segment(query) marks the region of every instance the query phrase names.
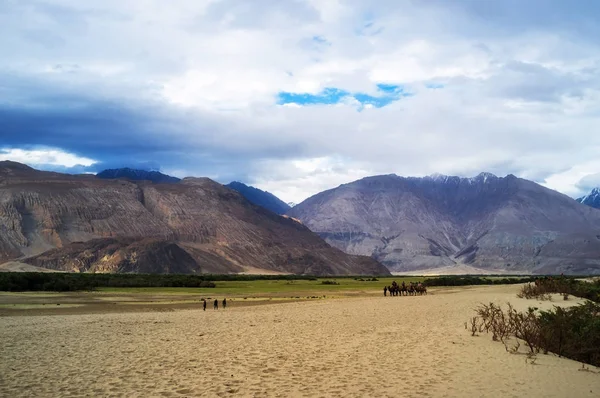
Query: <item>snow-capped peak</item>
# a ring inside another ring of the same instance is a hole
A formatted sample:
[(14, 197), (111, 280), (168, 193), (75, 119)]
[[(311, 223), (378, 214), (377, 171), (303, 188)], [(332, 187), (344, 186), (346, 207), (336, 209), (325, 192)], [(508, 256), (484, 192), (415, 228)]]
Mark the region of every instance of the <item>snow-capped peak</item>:
[(483, 172), (474, 177), (468, 178), (469, 183), (481, 182), (485, 183), (489, 180), (498, 177), (492, 173), (487, 172)]
[(600, 205), (600, 188), (593, 188), (590, 193), (582, 197), (577, 199), (578, 202), (589, 205), (590, 206), (598, 208)]
[(426, 177), (428, 177), (435, 181), (440, 182), (446, 182), (450, 177), (447, 175), (442, 174), (438, 173), (434, 173), (430, 175)]
[(466, 178), (462, 178), (454, 176), (450, 176), (439, 173), (434, 173), (425, 177), (437, 182), (447, 182), (450, 180), (455, 180), (459, 179), (462, 181), (466, 181), (470, 184), (482, 182), (484, 183), (491, 179), (499, 178), (497, 176), (491, 173), (487, 172), (483, 172), (474, 177)]

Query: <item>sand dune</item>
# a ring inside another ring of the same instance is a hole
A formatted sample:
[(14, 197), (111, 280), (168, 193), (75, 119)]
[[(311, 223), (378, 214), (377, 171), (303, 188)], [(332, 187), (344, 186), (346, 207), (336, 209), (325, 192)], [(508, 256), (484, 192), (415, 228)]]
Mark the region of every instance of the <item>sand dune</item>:
[(220, 309), (144, 313), (3, 317), (0, 323), (0, 396), (11, 397), (101, 396), (144, 397), (154, 396), (177, 397), (277, 396), (336, 397), (594, 397), (600, 396), (600, 374), (580, 370), (582, 364), (550, 355), (539, 355), (536, 366), (526, 363), (526, 356), (506, 353), (502, 344), (493, 342), (489, 336), (471, 337), (463, 325), (479, 302), (503, 303), (509, 300), (524, 308), (538, 303), (515, 299), (516, 285), (438, 290), (424, 297), (378, 297), (350, 298)]

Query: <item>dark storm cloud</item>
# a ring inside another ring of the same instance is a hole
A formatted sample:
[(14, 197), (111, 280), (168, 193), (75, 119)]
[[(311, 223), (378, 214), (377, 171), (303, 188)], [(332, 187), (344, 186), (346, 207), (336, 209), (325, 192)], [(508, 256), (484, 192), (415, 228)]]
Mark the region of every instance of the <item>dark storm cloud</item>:
[[(248, 132), (247, 136), (231, 135), (230, 130), (239, 131), (240, 126), (233, 125), (229, 117), (195, 110), (185, 110), (163, 102), (151, 101), (145, 98), (109, 98), (105, 95), (94, 96), (94, 90), (83, 87), (61, 88), (56, 83), (14, 74), (0, 75), (0, 94), (4, 94), (0, 102), (0, 148), (34, 149), (40, 147), (57, 148), (76, 155), (93, 159), (97, 161), (94, 165), (69, 167), (41, 163), (35, 166), (45, 169), (73, 173), (96, 172), (107, 168), (128, 167), (147, 169), (159, 169), (192, 170), (203, 175), (219, 176), (224, 179), (245, 177), (250, 163), (257, 158), (283, 158), (303, 153), (303, 144), (287, 140), (263, 139), (247, 125)], [(69, 70), (77, 70), (76, 66), (69, 66)]]

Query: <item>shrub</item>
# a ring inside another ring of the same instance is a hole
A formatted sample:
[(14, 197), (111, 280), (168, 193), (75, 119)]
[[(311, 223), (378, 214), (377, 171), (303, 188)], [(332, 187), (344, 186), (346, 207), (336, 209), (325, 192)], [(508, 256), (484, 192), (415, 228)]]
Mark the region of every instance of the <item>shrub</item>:
[(543, 286), (534, 285), (529, 283), (520, 288), (522, 289), (517, 293), (517, 297), (522, 298), (530, 299), (534, 298), (543, 301), (548, 300), (546, 301), (551, 301), (552, 297), (548, 292)]
[(339, 282), (330, 280), (325, 280), (321, 282), (321, 284), (326, 285), (339, 285)]
[(533, 284), (529, 283), (522, 288), (517, 297), (526, 298), (548, 299), (550, 293), (557, 293), (562, 295), (566, 301), (570, 295), (587, 299), (596, 302), (600, 302), (600, 281), (589, 282), (585, 282), (563, 276), (559, 277), (545, 277), (536, 279)]
[(569, 358), (596, 366), (600, 366), (600, 305), (590, 302), (585, 304), (567, 309), (556, 308), (552, 311), (545, 311), (540, 313), (539, 320), (543, 336), (544, 349)]
[(530, 308), (525, 312), (518, 312), (509, 303), (507, 311), (492, 303), (480, 306), (476, 311), (478, 316), (471, 319), (471, 332), (474, 336), (476, 332), (477, 320), (480, 319), (483, 331), (492, 333), (492, 339), (503, 343), (507, 351), (516, 352), (520, 345), (518, 339), (513, 347), (509, 347), (509, 341), (513, 336), (523, 341), (528, 346), (530, 355), (535, 355), (541, 351), (545, 353), (552, 352), (562, 356), (596, 366), (600, 366), (600, 305), (588, 301), (586, 304), (566, 309), (555, 307), (554, 310), (537, 313), (535, 308)]

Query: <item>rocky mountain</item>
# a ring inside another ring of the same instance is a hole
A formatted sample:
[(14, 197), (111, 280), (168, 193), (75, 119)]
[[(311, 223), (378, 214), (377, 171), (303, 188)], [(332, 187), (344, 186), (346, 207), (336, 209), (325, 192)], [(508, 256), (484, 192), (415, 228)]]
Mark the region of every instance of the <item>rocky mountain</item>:
[(600, 209), (600, 188), (594, 188), (588, 195), (581, 197), (577, 199), (578, 202), (589, 206), (598, 209)]
[(16, 259), (33, 265), (68, 271), (125, 272), (209, 272), (220, 273), (252, 271), (256, 270), (302, 274), (328, 275), (349, 274), (383, 274), (388, 271), (372, 258), (348, 255), (331, 246), (300, 223), (252, 204), (237, 192), (206, 178), (187, 178), (177, 183), (156, 183), (118, 179), (101, 179), (91, 175), (70, 175), (39, 171), (17, 163), (0, 161), (0, 263)]
[(243, 195), (247, 200), (256, 205), (261, 206), (277, 214), (284, 214), (290, 209), (289, 205), (282, 201), (274, 195), (270, 193), (242, 183), (235, 181), (226, 185), (227, 187), (237, 191)]
[(488, 173), (483, 173), (472, 179), (438, 175), (421, 178), (408, 178), (391, 175), (370, 177), (320, 193), (295, 206), (287, 214), (300, 220), (332, 245), (352, 254), (372, 255), (393, 271), (408, 271), (447, 267), (473, 267), (491, 272), (576, 273), (600, 273), (600, 212), (583, 205), (564, 195), (541, 186), (533, 182), (510, 175), (500, 178)]
[(28, 263), (37, 267), (48, 269), (76, 272), (115, 272), (138, 273), (196, 273), (201, 267), (189, 253), (175, 243), (161, 240), (149, 239), (121, 238), (100, 238), (90, 240), (86, 242), (74, 242), (61, 248), (53, 249), (28, 259)]
[(175, 183), (180, 181), (180, 179), (155, 171), (150, 171), (127, 168), (120, 168), (116, 169), (107, 169), (100, 172), (96, 175), (97, 178), (106, 179), (125, 179), (133, 181), (149, 181), (155, 183)]

